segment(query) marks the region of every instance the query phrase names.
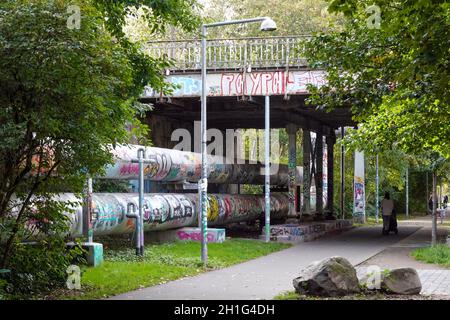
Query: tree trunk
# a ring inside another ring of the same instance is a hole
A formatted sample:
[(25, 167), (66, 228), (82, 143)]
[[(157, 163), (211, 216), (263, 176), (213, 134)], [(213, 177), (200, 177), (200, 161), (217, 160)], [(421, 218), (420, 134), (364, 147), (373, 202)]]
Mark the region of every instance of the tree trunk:
[(432, 218), (432, 238), (431, 242), (432, 246), (435, 246), (437, 242), (437, 219), (436, 221), (437, 215), (437, 189), (436, 191), (437, 178), (436, 171), (433, 171), (432, 176), (432, 189), (433, 197)]

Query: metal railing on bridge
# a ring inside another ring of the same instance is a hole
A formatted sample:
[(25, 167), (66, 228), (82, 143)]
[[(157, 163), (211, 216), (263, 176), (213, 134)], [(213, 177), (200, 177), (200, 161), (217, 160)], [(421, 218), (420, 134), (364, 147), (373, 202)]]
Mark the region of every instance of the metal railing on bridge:
[[(307, 40), (309, 36), (283, 36), (279, 37), (251, 38), (219, 39), (208, 39), (207, 46), (207, 68), (211, 70), (233, 70), (260, 69), (302, 68), (307, 66), (306, 59), (302, 57), (303, 40)], [(199, 38), (194, 40), (168, 41), (162, 41), (148, 42), (144, 49), (150, 56), (161, 58), (168, 58), (174, 60), (174, 66), (170, 69), (178, 71), (200, 70), (201, 66), (201, 46)]]

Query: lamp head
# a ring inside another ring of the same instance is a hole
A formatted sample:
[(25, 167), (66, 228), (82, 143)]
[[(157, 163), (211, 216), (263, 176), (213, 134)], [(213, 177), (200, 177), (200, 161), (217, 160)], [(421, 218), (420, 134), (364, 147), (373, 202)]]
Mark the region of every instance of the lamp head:
[(277, 29), (276, 23), (270, 18), (265, 18), (262, 22), (260, 28), (261, 31), (273, 31)]

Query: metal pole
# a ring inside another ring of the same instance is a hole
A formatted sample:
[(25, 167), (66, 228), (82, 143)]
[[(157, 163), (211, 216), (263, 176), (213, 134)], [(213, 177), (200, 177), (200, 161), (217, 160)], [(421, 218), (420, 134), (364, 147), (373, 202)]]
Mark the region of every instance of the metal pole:
[(296, 137), (297, 129), (296, 125), (290, 123), (286, 127), (288, 135), (288, 167), (289, 179), (288, 183), (289, 201), (289, 208), (288, 220), (295, 219), (297, 215), (296, 208), (296, 188), (295, 181), (297, 161), (296, 156), (297, 151), (296, 146), (296, 141), (297, 143)]
[(87, 183), (87, 207), (88, 227), (88, 242), (91, 243), (93, 242), (93, 237), (92, 218), (92, 199), (93, 187), (92, 178), (88, 176)]
[(207, 249), (207, 152), (207, 137), (206, 124), (207, 118), (206, 83), (206, 26), (203, 25), (201, 29), (201, 35), (202, 37), (201, 42), (202, 68), (201, 73), (202, 85), (201, 108), (201, 143), (202, 165), (202, 173), (199, 185), (201, 193), (201, 231), (202, 235), (201, 244), (201, 258), (205, 266), (207, 265), (208, 256)]
[(136, 249), (137, 251), (137, 255), (144, 255), (144, 234), (143, 217), (144, 195), (144, 165), (145, 149), (141, 148), (138, 150), (139, 172), (139, 216), (136, 220), (137, 225), (139, 226), (137, 234), (137, 238), (139, 239), (138, 244)]
[[(254, 18), (226, 21), (201, 25), (201, 57), (202, 61), (201, 66), (202, 91), (201, 98), (201, 142), (202, 164), (202, 170), (201, 181), (199, 181), (199, 185), (201, 196), (200, 207), (201, 205), (201, 230), (202, 234), (201, 247), (201, 257), (205, 267), (208, 259), (207, 246), (207, 183), (208, 185), (207, 176), (207, 124), (207, 103), (206, 98), (207, 94), (206, 89), (206, 31), (208, 27), (216, 27), (233, 24), (241, 24), (261, 21), (265, 22), (271, 20), (269, 17), (259, 17)], [(266, 29), (266, 31), (273, 31), (276, 27), (275, 23), (272, 21), (271, 29)]]
[(315, 220), (323, 220), (323, 136), (321, 132), (316, 132), (315, 151), (315, 161), (316, 169), (315, 176), (316, 198), (316, 205)]
[(428, 171), (426, 171), (426, 215), (428, 214), (429, 208), (429, 188), (428, 175)]
[[(340, 180), (341, 178), (340, 184), (341, 182), (340, 191), (341, 191), (340, 198), (340, 206), (342, 217), (342, 219), (345, 219), (344, 205), (345, 193), (345, 150), (343, 145), (341, 145), (341, 149), (340, 170)], [(341, 137), (343, 140), (344, 136), (344, 127), (341, 127)]]
[(432, 171), (432, 196), (433, 200), (432, 211), (432, 240), (431, 242), (432, 246), (435, 246), (437, 241), (437, 223), (436, 219), (437, 203), (437, 190), (436, 192), (437, 178), (436, 171)]
[(376, 158), (376, 223), (380, 222), (379, 221), (379, 158), (377, 153)]
[(406, 171), (406, 191), (406, 218), (410, 217), (409, 216), (409, 169), (407, 166)]
[(270, 97), (265, 95), (265, 242), (270, 242)]
[(438, 196), (437, 207), (440, 208), (441, 208), (442, 200), (442, 182), (440, 178), (439, 181), (439, 191)]

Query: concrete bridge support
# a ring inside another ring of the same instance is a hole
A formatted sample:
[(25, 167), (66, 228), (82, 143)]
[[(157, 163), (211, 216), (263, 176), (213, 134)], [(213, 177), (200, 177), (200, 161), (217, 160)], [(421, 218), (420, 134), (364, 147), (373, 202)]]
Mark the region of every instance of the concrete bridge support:
[(325, 212), (327, 220), (332, 220), (336, 219), (334, 212), (334, 207), (333, 203), (334, 195), (334, 147), (336, 140), (334, 133), (326, 138), (327, 150), (327, 202)]
[(314, 219), (317, 221), (324, 220), (323, 199), (323, 136), (321, 132), (316, 133), (315, 148), (315, 163), (316, 167), (315, 176), (316, 198), (316, 207)]
[(302, 143), (303, 151), (303, 190), (302, 213), (302, 220), (306, 220), (310, 219), (311, 211), (310, 195), (311, 179), (310, 175), (311, 161), (311, 135), (309, 130), (303, 129), (303, 139)]
[(289, 203), (289, 207), (288, 220), (297, 219), (296, 204), (296, 178), (297, 156), (296, 158), (297, 151), (296, 144), (297, 126), (293, 124), (288, 124), (286, 128), (289, 138), (288, 162), (289, 178), (288, 187)]

